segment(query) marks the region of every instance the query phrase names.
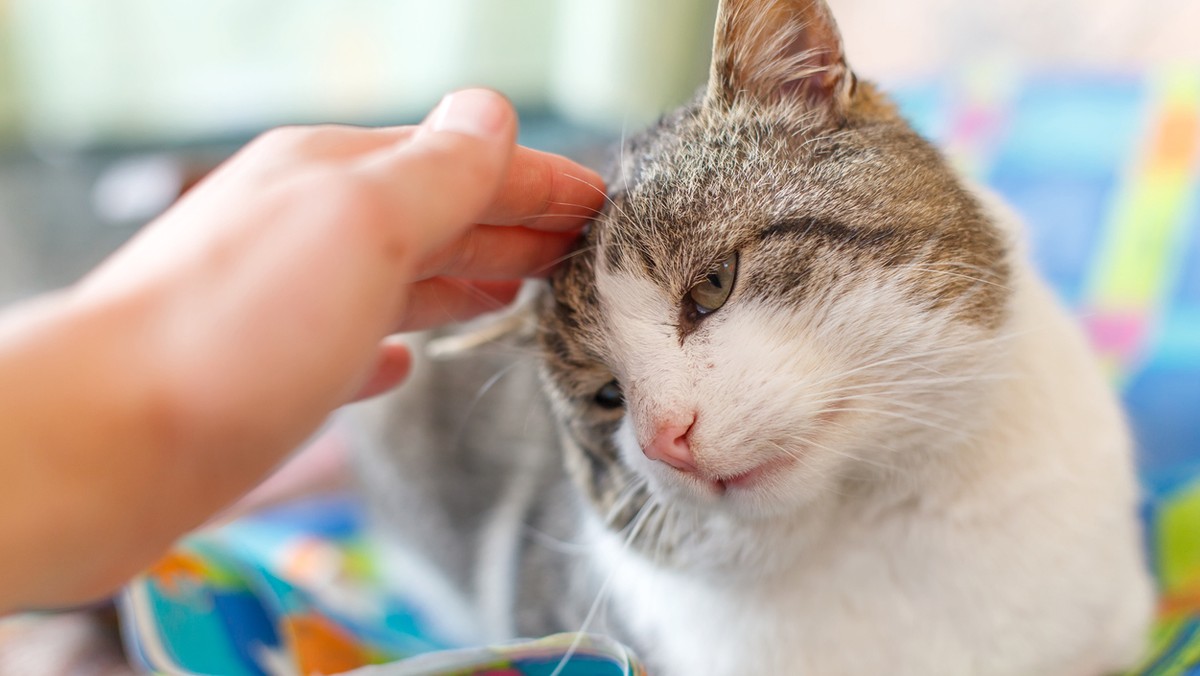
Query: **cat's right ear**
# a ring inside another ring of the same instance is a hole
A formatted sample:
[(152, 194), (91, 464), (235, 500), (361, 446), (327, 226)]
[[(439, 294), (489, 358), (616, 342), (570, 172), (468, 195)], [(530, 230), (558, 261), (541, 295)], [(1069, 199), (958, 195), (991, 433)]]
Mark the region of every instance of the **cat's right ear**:
[(746, 100), (759, 105), (791, 104), (826, 113), (833, 119), (843, 118), (855, 86), (854, 76), (845, 62), (841, 37), (830, 11), (824, 0), (721, 0), (714, 39), (713, 61), (706, 97), (708, 106), (728, 107)]

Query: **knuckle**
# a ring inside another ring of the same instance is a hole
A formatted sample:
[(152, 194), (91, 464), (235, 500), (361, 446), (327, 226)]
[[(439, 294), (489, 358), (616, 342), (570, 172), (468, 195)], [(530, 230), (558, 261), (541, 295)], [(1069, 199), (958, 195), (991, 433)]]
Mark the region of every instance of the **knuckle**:
[(263, 133), (254, 141), (255, 144), (266, 148), (274, 152), (288, 152), (311, 155), (320, 154), (338, 146), (343, 141), (343, 130), (334, 125), (292, 125), (274, 128)]
[(368, 243), (389, 258), (396, 260), (408, 256), (409, 244), (408, 228), (400, 227), (399, 217), (395, 212), (394, 198), (389, 196), (385, 187), (376, 180), (355, 173), (331, 172), (324, 182), (312, 189), (321, 191), (325, 208), (332, 210), (344, 228), (351, 231), (353, 236)]
[(259, 134), (251, 144), (257, 147), (276, 150), (293, 146), (297, 140), (304, 132), (301, 127), (291, 126), (284, 126), (271, 129)]
[(553, 206), (552, 201), (558, 193), (559, 183), (561, 179), (560, 172), (552, 162), (544, 160), (535, 163), (532, 177), (535, 182), (532, 186), (528, 186), (527, 189), (534, 191), (537, 196), (536, 205), (531, 209), (531, 214), (536, 215), (545, 214), (549, 212)]
[(451, 247), (451, 259), (448, 265), (448, 269), (458, 272), (465, 272), (475, 269), (480, 259), (481, 252), (479, 238), (476, 232), (472, 231), (463, 237)]
[(441, 165), (453, 171), (448, 171), (466, 185), (477, 185), (496, 181), (498, 173), (497, 163), (493, 159), (493, 153), (478, 140), (455, 135), (440, 134), (432, 136), (423, 150), (423, 161), (432, 165)]
[(378, 186), (372, 182), (352, 174), (333, 173), (312, 190), (322, 190), (323, 199), (329, 207), (352, 225), (367, 228), (372, 232), (388, 220), (386, 203)]

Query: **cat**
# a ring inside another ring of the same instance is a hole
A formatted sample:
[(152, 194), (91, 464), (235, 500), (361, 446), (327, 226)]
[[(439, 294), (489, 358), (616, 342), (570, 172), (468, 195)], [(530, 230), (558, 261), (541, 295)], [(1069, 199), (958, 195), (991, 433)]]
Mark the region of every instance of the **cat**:
[[(798, 674), (1098, 675), (1121, 670), (1137, 658), (1152, 611), (1152, 587), (1141, 552), (1130, 439), (1122, 415), (1082, 336), (1027, 261), (1018, 221), (997, 200), (956, 176), (939, 153), (913, 131), (881, 91), (849, 70), (834, 20), (822, 0), (723, 0), (718, 11), (710, 81), (697, 98), (622, 146), (604, 213), (589, 227), (576, 252), (505, 323), (536, 315), (536, 324), (454, 359), (423, 360), (397, 394), (360, 410), (358, 464), (375, 521), (410, 563), (439, 571), (446, 585), (428, 590), (474, 640), (488, 641), (583, 629), (609, 634), (633, 647), (655, 676)], [(445, 346), (446, 334), (416, 338), (416, 345)]]

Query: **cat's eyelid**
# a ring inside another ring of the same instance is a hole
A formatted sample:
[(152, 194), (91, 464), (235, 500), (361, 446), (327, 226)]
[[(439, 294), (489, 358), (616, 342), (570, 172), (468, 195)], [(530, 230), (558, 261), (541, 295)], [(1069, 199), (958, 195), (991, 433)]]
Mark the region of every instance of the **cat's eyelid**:
[[(711, 270), (690, 287), (681, 300), (679, 329), (681, 341), (688, 334), (695, 330), (699, 323), (727, 305), (736, 287), (739, 274), (740, 252), (736, 251), (724, 258)], [(702, 300), (696, 297), (699, 287), (707, 283), (712, 284), (710, 280), (712, 276), (720, 277), (727, 274), (728, 280), (728, 288), (713, 284), (719, 291), (719, 298), (710, 306), (702, 305)]]
[(732, 266), (734, 270), (734, 277), (736, 280), (737, 271), (740, 261), (740, 250), (736, 250), (731, 253), (719, 257), (716, 261), (706, 268), (702, 269), (686, 287), (689, 291), (696, 285), (708, 281), (709, 277), (719, 274), (722, 270), (722, 266), (732, 261)]

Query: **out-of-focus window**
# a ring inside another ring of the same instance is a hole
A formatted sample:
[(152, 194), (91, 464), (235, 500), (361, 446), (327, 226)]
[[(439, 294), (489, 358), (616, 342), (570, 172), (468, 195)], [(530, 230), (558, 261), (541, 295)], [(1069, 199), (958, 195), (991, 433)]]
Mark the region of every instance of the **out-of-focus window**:
[(640, 123), (688, 97), (705, 78), (716, 0), (337, 0), (0, 0), (0, 37), (5, 53), (0, 62), (0, 118), (10, 133), (19, 132), (40, 141), (69, 145), (129, 141), (141, 142), (234, 136), (281, 123), (335, 120), (377, 123), (412, 120), (450, 88), (479, 84), (501, 89), (522, 108), (559, 111), (573, 120), (608, 128)]

